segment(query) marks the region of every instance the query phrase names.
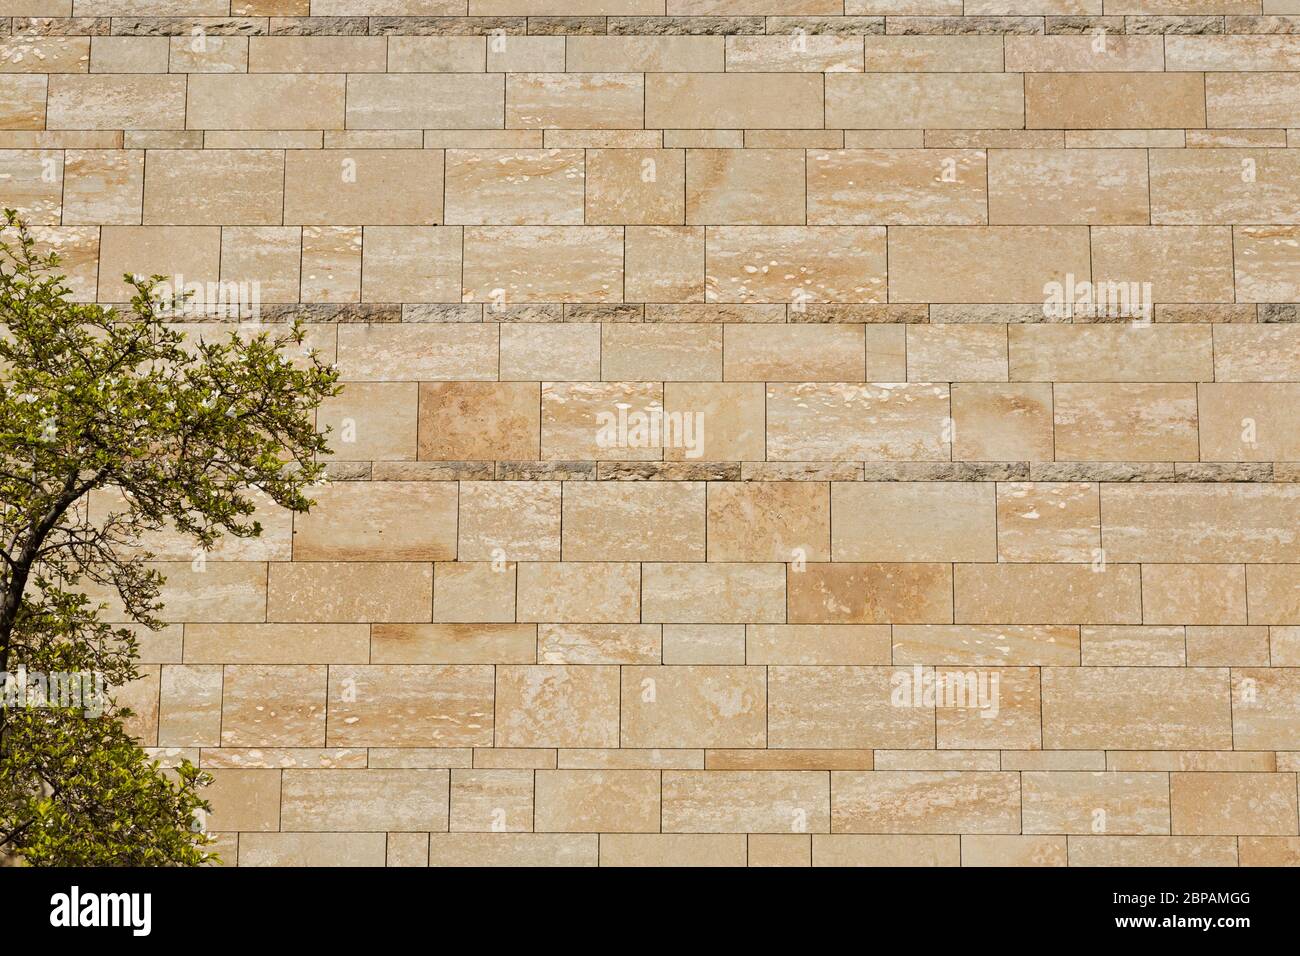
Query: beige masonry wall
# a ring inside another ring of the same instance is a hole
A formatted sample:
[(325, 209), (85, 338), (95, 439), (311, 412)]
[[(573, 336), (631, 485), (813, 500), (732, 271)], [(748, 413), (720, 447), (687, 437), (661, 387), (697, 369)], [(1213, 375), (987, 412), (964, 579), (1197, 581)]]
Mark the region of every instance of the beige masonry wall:
[[(210, 827), (227, 864), (1244, 865), (1300, 864), (1300, 6), (1293, 0), (56, 0), (0, 0), (0, 204), (19, 208), (63, 260), (78, 299), (121, 302), (124, 272), (159, 273), (242, 299), (246, 329), (299, 319), (348, 384), (318, 417), (335, 435), (331, 482), (307, 517), (266, 512), (262, 540), (226, 544), (197, 566), (183, 541), (157, 541), (171, 626), (144, 638), (144, 679), (123, 692), (142, 743), (167, 763), (186, 756), (214, 774)], [(188, 316), (194, 336), (238, 328), (236, 317)]]

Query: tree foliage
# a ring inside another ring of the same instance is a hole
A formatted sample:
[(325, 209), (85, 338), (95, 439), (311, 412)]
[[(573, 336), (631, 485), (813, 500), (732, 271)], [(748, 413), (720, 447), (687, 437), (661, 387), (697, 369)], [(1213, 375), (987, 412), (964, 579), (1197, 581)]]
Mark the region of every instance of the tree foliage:
[[(189, 539), (202, 553), (226, 536), (249, 539), (262, 533), (255, 515), (259, 498), (294, 511), (307, 511), (311, 486), (322, 478), (326, 439), (315, 427), (315, 409), (338, 390), (337, 373), (307, 346), (300, 326), (235, 327), (218, 336), (194, 338), (169, 321), (187, 302), (160, 296), (161, 276), (126, 278), (135, 293), (126, 310), (74, 302), (53, 254), (43, 254), (14, 211), (5, 211), (5, 240), (0, 242), (0, 673), (96, 671), (114, 688), (138, 678), (133, 628), (105, 623), (106, 602), (92, 602), (85, 593), (109, 596), (117, 606), (111, 620), (153, 628), (163, 625), (162, 576), (150, 562), (149, 541), (163, 534)], [(200, 794), (207, 777), (187, 763), (169, 772), (149, 760), (123, 728), (130, 711), (112, 706), (96, 717), (75, 708), (0, 706), (0, 849), (35, 865), (186, 865), (204, 862), (206, 838), (192, 820), (208, 808)]]

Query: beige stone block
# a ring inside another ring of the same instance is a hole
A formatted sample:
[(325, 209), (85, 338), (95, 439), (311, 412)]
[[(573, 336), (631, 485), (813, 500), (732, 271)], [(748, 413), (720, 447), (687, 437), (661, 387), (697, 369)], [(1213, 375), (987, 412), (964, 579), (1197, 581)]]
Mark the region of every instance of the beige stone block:
[(311, 512), (294, 517), (294, 558), (301, 561), (375, 560), (432, 561), (456, 558), (457, 522), (457, 489), (454, 484), (441, 482), (345, 482), (328, 485), (315, 493), (316, 505)]
[(662, 657), (661, 626), (652, 624), (591, 624), (572, 623), (568, 624), (537, 624), (537, 655), (539, 663), (554, 664), (632, 664), (659, 663)]
[(426, 382), (420, 384), (420, 459), (451, 461), (509, 459), (535, 459), (538, 455), (538, 433), (540, 409), (540, 386), (534, 383), (456, 382)]
[(988, 170), (988, 222), (1003, 224), (1086, 224), (1109, 225), (1147, 222), (1150, 212), (1147, 179), (1146, 153), (1141, 150), (1107, 149), (1023, 150), (990, 150)]
[(1251, 302), (1300, 301), (1300, 281), (1296, 278), (1300, 265), (1300, 226), (1252, 226), (1233, 228), (1233, 246), (1235, 258), (1235, 288), (1238, 301)]
[(952, 589), (951, 566), (947, 564), (908, 563), (838, 563), (809, 565), (805, 571), (789, 574), (789, 622), (817, 624), (906, 623), (944, 623), (952, 620)]
[(1070, 625), (898, 625), (893, 628), (893, 662), (898, 664), (961, 665), (984, 666), (1003, 664), (1036, 665), (1078, 665), (1080, 658), (1079, 627)]
[(846, 324), (807, 325), (775, 324), (734, 324), (724, 327), (725, 347), (724, 377), (729, 381), (817, 381), (844, 382), (864, 380), (866, 369), (862, 326)]
[[(1009, 72), (1041, 73), (1134, 72), (1159, 72), (1165, 70), (1165, 45), (1161, 36), (1115, 34), (1107, 31), (1103, 48), (1099, 50), (1095, 35), (1009, 35), (1005, 37), (1005, 69)], [(1181, 69), (1171, 65), (1170, 70)]]
[(1163, 749), (1184, 748), (1227, 749), (1233, 741), (1232, 717), (1225, 692), (1228, 679), (1227, 669), (1123, 667), (1045, 668), (1042, 673), (1044, 747), (1051, 749)]
[(1263, 626), (1188, 626), (1186, 638), (1188, 664), (1192, 666), (1268, 666), (1270, 661), (1270, 645), (1268, 628)]
[(906, 376), (909, 381), (931, 382), (960, 380), (964, 382), (993, 381), (1006, 381), (1008, 376), (1007, 326), (1000, 324), (969, 324), (912, 325), (906, 327)]
[(432, 833), (430, 837), (430, 865), (454, 867), (477, 866), (597, 866), (599, 837), (596, 833), (569, 834), (453, 833)]
[(179, 275), (187, 282), (214, 283), (219, 277), (220, 229), (216, 227), (176, 226), (166, 227), (134, 226), (106, 226), (101, 230), (98, 297), (101, 301), (127, 302), (136, 294), (122, 279), (123, 274), (146, 276), (157, 274), (173, 277)]
[(301, 231), (295, 227), (265, 226), (226, 226), (222, 230), (221, 281), (243, 290), (250, 301), (255, 289), (259, 302), (276, 303), (298, 302), (300, 297)]
[(642, 619), (651, 622), (680, 623), (776, 623), (784, 620), (786, 611), (786, 577), (784, 565), (769, 563), (711, 563), (707, 564), (675, 563), (646, 564), (642, 568)]
[(1026, 836), (973, 834), (961, 836), (961, 857), (963, 865), (977, 867), (1050, 867), (1067, 866), (1067, 842), (1065, 836)]
[(609, 623), (637, 622), (640, 609), (642, 583), (640, 567), (634, 563), (566, 561), (562, 563), (532, 562), (520, 564), (517, 612), (519, 621)]
[(1045, 302), (1048, 283), (1064, 281), (1066, 276), (1086, 277), (1090, 271), (1087, 229), (1077, 226), (1000, 226), (984, 227), (904, 226), (889, 230), (890, 302)]
[[(49, 77), (43, 74), (6, 75), (4, 83), (0, 87), (0, 130), (44, 130), (47, 116), (47, 89)], [(69, 91), (64, 94), (69, 101), (63, 112), (68, 113), (72, 107), (70, 100), (73, 93)], [(179, 120), (173, 115), (171, 121), (177, 129), (183, 122), (183, 117)], [(75, 120), (74, 116), (68, 115), (68, 120)]]
[(621, 746), (648, 748), (709, 747), (766, 747), (767, 700), (765, 671), (759, 667), (674, 665), (649, 667), (631, 666), (622, 668)]
[(468, 302), (490, 302), (498, 305), (548, 301), (571, 302), (618, 302), (622, 297), (623, 255), (621, 228), (598, 226), (529, 226), (525, 227), (469, 227), (465, 228), (462, 300)]
[(1234, 668), (1232, 672), (1232, 698), (1231, 711), (1233, 747), (1245, 750), (1300, 750), (1300, 678), (1300, 672), (1291, 667), (1275, 667), (1258, 669)]
[(1300, 621), (1300, 589), (1296, 588), (1300, 580), (1300, 569), (1293, 565), (1247, 566), (1248, 591), (1250, 614), (1253, 623), (1286, 624)]
[(418, 418), (418, 385), (413, 382), (350, 383), (339, 395), (324, 400), (317, 414), (317, 427), (330, 429), (328, 440), (336, 458), (345, 461), (370, 461), (374, 460), (409, 461), (416, 458)]
[(218, 665), (166, 665), (161, 668), (157, 728), (157, 745), (165, 747), (216, 746), (220, 744), (221, 728), (223, 668)]
[(446, 222), (454, 224), (483, 225), (549, 225), (582, 224), (584, 211), (584, 156), (580, 150), (453, 150), (446, 151)]
[(918, 867), (959, 866), (961, 862), (961, 838), (954, 835), (838, 834), (812, 834), (812, 857), (814, 866), (845, 867), (866, 867), (897, 866)]
[(771, 460), (947, 460), (950, 454), (943, 424), (949, 413), (948, 386), (925, 383), (879, 385), (869, 384), (776, 384), (767, 385), (767, 457)]
[[(705, 129), (821, 129), (825, 122), (822, 77), (809, 74), (752, 73), (647, 73), (645, 79), (645, 127), (650, 128)], [(837, 122), (828, 125), (856, 125)]]
[[(196, 74), (191, 76), (185, 89), (184, 118), (187, 129), (344, 129), (345, 77), (340, 74), (287, 74)], [(185, 78), (177, 77), (174, 82), (180, 82)]]
[(776, 225), (805, 223), (806, 205), (803, 187), (805, 172), (803, 151), (790, 149), (692, 149), (686, 151), (686, 223), (694, 225)]
[(443, 215), (444, 176), (442, 152), (434, 150), (383, 149), (290, 150), (285, 152), (284, 187), (284, 221), (290, 224), (319, 225), (426, 225), (440, 222)]
[(861, 74), (838, 73), (826, 75), (825, 125), (829, 128), (897, 129), (953, 129), (1024, 128), (1024, 99), (1020, 79), (1012, 75), (975, 73), (871, 73)]
[(438, 324), (346, 325), (339, 328), (339, 371), (343, 382), (459, 381), (495, 380), (499, 348), (497, 325), (476, 322), (472, 324)]
[(593, 323), (503, 323), (500, 330), (500, 378), (504, 381), (589, 381), (600, 379), (601, 349), (601, 324)]
[(1233, 258), (1232, 237), (1225, 227), (1096, 227), (1092, 232), (1093, 277), (1097, 286), (1108, 287), (1112, 283), (1138, 283), (1140, 288), (1150, 282), (1150, 289), (1141, 294), (1148, 307), (1151, 300), (1159, 302), (1225, 302), (1233, 299)]
[(1297, 206), (1300, 201), (1300, 160), (1287, 149), (1204, 148), (1192, 150), (1160, 149), (1150, 150), (1151, 222), (1166, 224), (1235, 224), (1250, 223), (1268, 225), (1300, 222)]
[(768, 668), (768, 746), (780, 748), (797, 747), (880, 748), (925, 748), (934, 746), (934, 707), (895, 706), (891, 701), (895, 669), (890, 667), (848, 666), (775, 666)]
[(803, 834), (752, 834), (748, 836), (747, 865), (757, 867), (802, 867), (811, 866), (811, 837)]
[(986, 561), (997, 560), (997, 536), (994, 488), (986, 483), (894, 482), (836, 482), (831, 485), (831, 512), (839, 517), (832, 525), (831, 545), (835, 561)]
[(636, 73), (519, 73), (506, 76), (505, 127), (510, 128), (643, 129), (644, 104), (648, 95), (643, 77)]
[(0, 149), (0, 162), (5, 170), (0, 175), (0, 201), (6, 209), (14, 208), (28, 225), (58, 225), (61, 217), (65, 173), (63, 153), (49, 151)]
[(849, 149), (829, 151), (811, 151), (808, 156), (808, 222), (817, 225), (923, 224), (945, 225), (983, 224), (988, 221), (986, 185), (988, 171), (983, 150)]
[(63, 170), (62, 221), (69, 224), (103, 224), (140, 225), (141, 215), (144, 178), (144, 153), (139, 150), (66, 150)]
[(701, 482), (571, 482), (566, 489), (563, 505), (563, 558), (567, 561), (703, 561), (705, 557), (705, 484)]
[[(1202, 128), (1206, 126), (1206, 84), (1203, 75), (1196, 73), (1079, 72), (1075, 73), (1027, 73), (1024, 77), (1025, 126), (1032, 129), (1155, 129)], [(1229, 125), (1215, 120), (1214, 126)]]
[(336, 866), (381, 867), (385, 862), (385, 833), (264, 833), (250, 832), (240, 834), (238, 860), (239, 866)]
[(1236, 382), (1286, 381), (1300, 378), (1300, 326), (1289, 324), (1255, 325), (1213, 330), (1214, 346), (1214, 379), (1221, 382), (1227, 381)]
[(723, 377), (723, 327), (719, 324), (669, 323), (604, 323), (601, 332), (601, 369), (603, 378), (612, 381), (717, 381)]
[(662, 661), (666, 664), (708, 664), (712, 665), (741, 664), (746, 663), (746, 626), (738, 624), (713, 625), (709, 624), (687, 624), (683, 625), (664, 625), (662, 639)]
[(612, 666), (505, 665), (497, 667), (496, 709), (496, 746), (602, 748), (619, 746), (619, 703), (620, 687), (619, 668)]
[(280, 821), (281, 782), (279, 772), (274, 770), (242, 769), (213, 770), (213, 782), (202, 795), (212, 806), (212, 812), (206, 815), (206, 825), (209, 831), (272, 831), (278, 829)]
[[(484, 71), (486, 63), (486, 38), (479, 36), (419, 36), (390, 34), (387, 38), (388, 48), (387, 70), (391, 73), (478, 73)], [(524, 38), (503, 36), (499, 37), (508, 44)]]
[(741, 830), (758, 833), (794, 833), (829, 832), (830, 796), (826, 773), (810, 771), (668, 771), (663, 774), (663, 832), (720, 833)]
[(391, 830), (409, 832), (448, 829), (449, 772), (445, 770), (284, 770), (281, 811), (281, 827), (285, 831)]
[[(964, 670), (952, 672), (936, 669), (936, 681), (943, 680), (936, 708), (937, 747), (944, 751), (968, 748), (977, 752), (994, 748), (1013, 748), (1036, 749), (1041, 747), (1041, 705), (1039, 672), (1037, 668), (998, 667), (972, 672)], [(941, 765), (932, 767), (920, 766), (913, 769), (951, 769)], [(877, 769), (889, 769), (878, 762)], [(971, 769), (994, 769), (976, 766)]]
[(459, 499), (458, 558), (470, 561), (490, 561), (498, 558), (509, 561), (555, 561), (560, 559), (561, 491), (560, 482), (506, 481), (460, 482)]
[(1124, 772), (1120, 773), (1056, 772), (1022, 774), (1024, 829), (1026, 833), (1139, 835), (1168, 833), (1170, 822), (1170, 795), (1169, 776), (1163, 773)]
[(625, 231), (624, 260), (624, 297), (629, 301), (703, 303), (705, 295), (705, 231), (702, 227), (628, 226)]
[(533, 771), (511, 769), (480, 770), (453, 769), (451, 773), (450, 810), (450, 830), (454, 832), (522, 832), (532, 830), (533, 808)]
[(1187, 565), (1146, 564), (1142, 566), (1143, 621), (1150, 624), (1246, 624), (1246, 572), (1242, 565), (1191, 564)]
[(532, 625), (475, 623), (469, 624), (441, 624), (375, 624), (370, 628), (369, 659), (376, 664), (458, 664), (533, 663), (536, 658), (536, 628)]
[(1053, 459), (1053, 399), (1051, 383), (1001, 384), (961, 384), (953, 384), (951, 391), (954, 438), (952, 448), (952, 459), (966, 461), (1049, 461)]
[[(501, 129), (504, 124), (505, 83), (502, 75), (474, 73), (394, 73), (383, 74), (361, 74), (348, 77), (346, 124), (347, 129)], [(340, 123), (330, 128), (345, 128)]]
[(388, 40), (380, 36), (254, 36), (249, 38), (248, 72), (253, 73), (352, 73), (385, 72), (388, 52)]
[(739, 561), (770, 562), (827, 560), (830, 556), (829, 537), (831, 500), (826, 486), (820, 483), (786, 482), (723, 483), (711, 483), (708, 492), (708, 557), (710, 561)]
[[(679, 461), (689, 457), (697, 457), (707, 461), (745, 461), (762, 460), (765, 456), (765, 387), (760, 383), (666, 383), (663, 388), (665, 414), (699, 415), (704, 426), (697, 446), (699, 455), (691, 448), (673, 447), (663, 449), (666, 460)], [(606, 451), (601, 457), (611, 457)]]
[(706, 300), (712, 302), (879, 302), (885, 298), (885, 231), (878, 227), (767, 227), (721, 226), (706, 231)]
[(1096, 382), (1183, 382), (1210, 381), (1214, 376), (1210, 326), (1189, 324), (1047, 324), (1009, 326), (1010, 373), (1013, 381)]
[(1188, 461), (1198, 459), (1197, 388), (1192, 384), (1090, 384), (1058, 383), (1054, 386), (1055, 456), (1057, 460), (1106, 461)]
[(460, 665), (438, 666), (405, 664), (401, 665), (337, 665), (330, 667), (328, 745), (348, 747), (421, 747), (491, 746), (493, 740), (494, 670), (486, 665)]
[(326, 693), (326, 666), (295, 666), (233, 665), (224, 669), (221, 712), (221, 745), (230, 747), (251, 746), (322, 746), (325, 741)]
[(517, 565), (506, 562), (445, 562), (437, 564), (432, 617), (436, 623), (471, 623), (480, 622), (507, 623), (516, 621)]
[[(541, 451), (544, 460), (657, 460), (663, 457), (662, 430), (658, 436), (647, 434), (644, 442), (632, 416), (639, 415), (650, 421), (664, 410), (663, 401), (665, 386), (659, 383), (545, 382), (541, 391)], [(623, 433), (616, 433), (612, 443), (608, 432), (603, 430), (602, 422), (616, 421), (625, 406), (628, 424)], [(683, 411), (700, 411), (686, 407)]]
[(1101, 836), (1088, 835), (1069, 837), (1069, 866), (1157, 866), (1178, 867), (1201, 866), (1235, 866), (1237, 862), (1237, 842), (1235, 838), (1221, 837), (1155, 836)]
[(10, 74), (85, 73), (88, 69), (92, 39), (109, 39), (105, 37), (94, 38), (83, 36), (45, 36), (37, 34), (0, 38), (0, 73)]
[(428, 620), (431, 611), (433, 570), (429, 563), (373, 562), (310, 562), (293, 564), (275, 563), (270, 566), (266, 617), (273, 622), (408, 622)]
[(752, 664), (825, 665), (888, 664), (891, 658), (890, 625), (779, 625), (746, 625), (745, 661)]
[(589, 224), (669, 225), (685, 223), (685, 151), (674, 149), (644, 149), (611, 148), (588, 150), (586, 157), (585, 217)]
[(881, 833), (1015, 833), (1020, 832), (1020, 786), (1018, 774), (995, 772), (844, 771), (831, 773), (832, 811), (831, 828), (834, 833), (870, 832)]
[(1287, 774), (1207, 773), (1174, 773), (1169, 775), (1172, 831), (1179, 834), (1216, 835), (1294, 835), (1297, 831), (1297, 790), (1293, 776)]
[(360, 298), (363, 231), (361, 227), (307, 226), (302, 228), (301, 269), (301, 297), (304, 302), (359, 302)]
[(194, 35), (171, 37), (169, 44), (169, 70), (173, 73), (247, 73), (249, 57), (249, 37), (233, 35), (208, 35), (204, 36), (202, 44), (196, 44)]
[(1102, 571), (1093, 571), (1094, 564), (959, 564), (954, 567), (956, 621), (964, 623), (994, 624), (1004, 622), (1030, 624), (1066, 624), (1075, 623), (1114, 624), (1139, 623), (1141, 619), (1141, 598), (1138, 566), (1107, 563)]
[(364, 624), (226, 624), (197, 622), (186, 625), (184, 654), (186, 664), (316, 664), (365, 662), (370, 654), (369, 626)]
[(1084, 482), (1014, 482), (998, 484), (997, 493), (998, 558), (1005, 561), (1047, 562), (1091, 562), (1101, 546), (1098, 486)]
[(39, 116), (44, 115), (46, 128), (76, 130), (101, 129), (181, 129), (186, 127), (187, 114), (186, 77), (143, 74), (116, 76), (54, 74), (48, 77), (48, 101), (43, 111), (35, 112), (35, 88), (27, 77), (8, 77), (5, 84), (10, 90), (14, 105), (0, 115), (12, 112), (13, 117), (3, 128), (39, 128)]
[(1205, 95), (1209, 126), (1221, 128), (1237, 128), (1294, 127), (1300, 124), (1300, 96), (1295, 89), (1293, 73), (1286, 71), (1270, 72), (1213, 72), (1205, 75)]

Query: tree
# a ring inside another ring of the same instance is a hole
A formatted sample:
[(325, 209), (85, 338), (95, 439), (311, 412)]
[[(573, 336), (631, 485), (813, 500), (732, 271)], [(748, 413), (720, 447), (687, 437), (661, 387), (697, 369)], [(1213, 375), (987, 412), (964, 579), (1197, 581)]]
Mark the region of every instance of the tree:
[[(137, 678), (134, 628), (103, 623), (107, 604), (90, 600), (85, 592), (107, 594), (122, 606), (118, 619), (149, 628), (160, 627), (162, 575), (150, 563), (149, 536), (180, 533), (204, 553), (226, 535), (245, 539), (262, 533), (255, 512), (258, 496), (295, 512), (309, 509), (308, 491), (323, 475), (326, 438), (315, 429), (314, 412), (324, 398), (338, 393), (337, 372), (304, 344), (304, 331), (295, 324), (281, 332), (235, 330), (212, 341), (191, 341), (167, 321), (187, 300), (161, 296), (162, 276), (125, 278), (135, 291), (128, 311), (73, 302), (54, 254), (44, 255), (14, 211), (5, 210), (5, 241), (0, 241), (0, 674), (97, 674), (112, 688)], [(131, 712), (108, 701), (91, 707), (50, 693), (47, 706), (14, 706), (20, 683), (9, 677), (7, 706), (0, 706), (0, 850), (34, 865), (194, 865), (209, 860), (206, 837), (194, 821), (210, 808), (200, 795), (209, 778), (187, 762), (169, 773), (150, 761), (123, 727)]]

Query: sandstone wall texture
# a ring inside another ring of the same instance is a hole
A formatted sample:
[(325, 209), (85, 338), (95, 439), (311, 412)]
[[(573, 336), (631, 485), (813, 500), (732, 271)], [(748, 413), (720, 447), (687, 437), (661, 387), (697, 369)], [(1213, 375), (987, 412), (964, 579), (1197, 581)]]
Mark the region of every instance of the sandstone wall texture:
[(187, 755), (215, 775), (209, 825), (228, 864), (1235, 865), (1300, 863), (1300, 2), (1281, 0), (0, 0), (0, 203), (18, 207), (64, 257), (78, 298), (121, 303), (124, 272), (160, 273), (242, 302), (241, 316), (182, 315), (195, 336), (301, 320), (348, 385), (318, 416), (335, 431), (331, 482), (308, 517), (266, 513), (263, 539), (226, 545), (199, 562), (181, 540), (158, 541), (170, 627), (145, 639), (145, 678), (126, 692), (142, 742), (167, 762)]

